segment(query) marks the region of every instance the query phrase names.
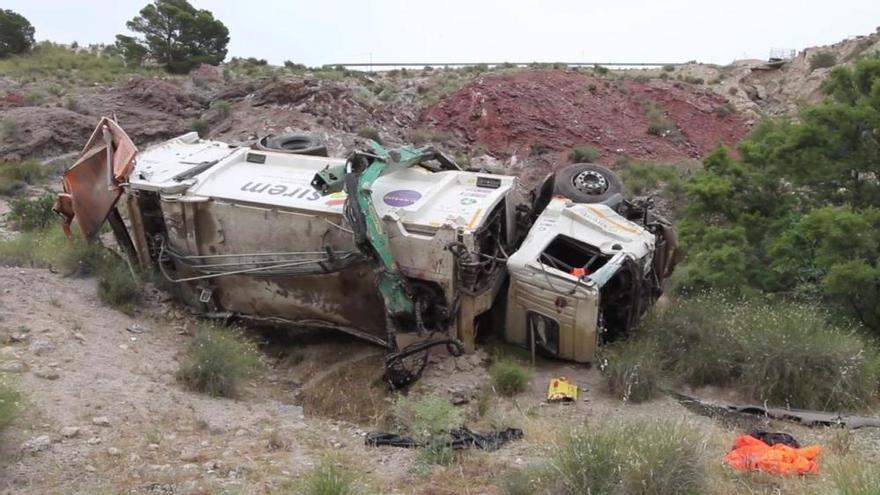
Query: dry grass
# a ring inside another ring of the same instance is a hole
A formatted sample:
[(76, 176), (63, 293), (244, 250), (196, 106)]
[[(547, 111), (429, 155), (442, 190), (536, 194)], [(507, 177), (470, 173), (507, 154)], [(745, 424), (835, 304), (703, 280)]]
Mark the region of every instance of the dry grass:
[(387, 385), (382, 381), (383, 361), (382, 355), (374, 355), (350, 364), (303, 388), (301, 392), (303, 411), (308, 415), (348, 421), (367, 426), (377, 426), (386, 415), (389, 408)]

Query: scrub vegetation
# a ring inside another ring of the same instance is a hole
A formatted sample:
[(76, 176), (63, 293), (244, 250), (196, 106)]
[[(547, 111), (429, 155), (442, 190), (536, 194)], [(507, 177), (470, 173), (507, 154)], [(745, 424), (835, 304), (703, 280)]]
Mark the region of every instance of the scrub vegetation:
[(512, 396), (523, 392), (527, 389), (532, 377), (531, 371), (524, 365), (517, 361), (510, 358), (499, 358), (492, 366), (490, 370), (493, 386), (498, 393), (505, 396)]
[(215, 397), (236, 397), (240, 394), (242, 385), (260, 369), (261, 362), (255, 348), (244, 340), (231, 328), (203, 325), (187, 350), (177, 375), (179, 380), (190, 389)]
[(589, 424), (575, 431), (556, 448), (548, 463), (542, 484), (552, 484), (548, 492), (568, 494), (706, 494), (707, 472), (703, 435), (695, 428), (683, 423), (649, 421), (633, 423)]
[(420, 459), (427, 464), (448, 464), (454, 460), (455, 455), (450, 446), (446, 445), (449, 440), (449, 430), (461, 427), (464, 421), (460, 413), (451, 402), (445, 398), (435, 395), (426, 395), (415, 398), (402, 397), (397, 400), (392, 409), (392, 416), (395, 429), (401, 434), (408, 435), (424, 446), (419, 450)]
[(40, 163), (35, 160), (25, 160), (18, 162), (12, 162), (0, 163), (0, 195), (13, 195), (23, 190), (28, 185), (35, 185), (46, 177), (46, 172)]
[(0, 372), (0, 433), (20, 416), (22, 405), (23, 396), (11, 382)]
[(829, 323), (829, 315), (816, 308), (796, 303), (774, 303), (758, 300), (727, 300), (717, 295), (707, 294), (679, 299), (663, 312), (657, 312), (643, 322), (637, 333), (628, 340), (610, 348), (606, 373), (607, 388), (621, 398), (639, 402), (655, 395), (658, 380), (674, 385), (733, 387), (754, 400), (772, 405), (811, 409), (840, 410), (864, 409), (874, 403), (880, 384), (880, 356), (873, 342), (850, 327)]

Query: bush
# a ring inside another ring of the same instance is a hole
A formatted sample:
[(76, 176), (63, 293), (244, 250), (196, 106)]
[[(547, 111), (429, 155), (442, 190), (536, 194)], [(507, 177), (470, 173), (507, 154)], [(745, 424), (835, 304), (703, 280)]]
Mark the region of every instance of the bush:
[(46, 176), (45, 168), (36, 160), (26, 160), (19, 162), (7, 162), (0, 164), (0, 194), (7, 195), (12, 194), (24, 188), (26, 184), (31, 185), (35, 184)]
[(811, 71), (821, 68), (829, 68), (833, 66), (837, 63), (837, 59), (835, 53), (824, 51), (820, 51), (822, 52), (818, 52), (811, 57), (809, 62)]
[(501, 358), (493, 364), (490, 370), (493, 386), (498, 393), (507, 396), (512, 396), (521, 393), (527, 389), (532, 377), (531, 371), (525, 366), (514, 360), (507, 358)]
[(594, 65), (593, 70), (596, 74), (601, 75), (606, 75), (611, 71), (606, 67), (598, 65)]
[[(793, 303), (772, 303), (764, 301), (728, 301), (719, 296), (708, 294), (678, 300), (660, 314), (653, 314), (643, 322), (637, 336), (624, 345), (650, 346), (661, 361), (661, 366), (667, 379), (695, 386), (735, 386), (757, 401), (795, 408), (834, 410), (858, 409), (872, 404), (880, 387), (880, 354), (873, 344), (850, 329), (829, 324), (827, 315), (811, 307)], [(630, 352), (639, 355), (649, 351), (638, 348)]]
[(382, 143), (380, 134), (378, 130), (372, 127), (364, 127), (358, 130), (358, 136), (365, 139), (369, 139), (374, 141), (380, 144)]
[(138, 294), (138, 284), (125, 261), (114, 253), (105, 250), (96, 270), (98, 293), (99, 299), (111, 306), (127, 312), (131, 311), (133, 302)]
[(63, 106), (68, 110), (75, 112), (80, 112), (83, 110), (81, 100), (77, 96), (73, 95), (66, 95), (64, 98)]
[(665, 72), (672, 72), (675, 70), (675, 66), (670, 64), (662, 66), (662, 70)]
[(25, 232), (30, 232), (44, 229), (57, 219), (56, 215), (52, 210), (55, 200), (55, 196), (51, 194), (47, 193), (35, 199), (21, 198), (14, 199), (10, 203), (10, 211), (8, 215), (9, 221), (19, 230)]
[(341, 462), (329, 458), (321, 460), (321, 463), (303, 475), (294, 485), (294, 493), (301, 495), (359, 495), (368, 493), (368, 489), (363, 481), (363, 475), (353, 470)]
[(688, 170), (686, 164), (636, 162), (638, 161), (623, 161), (619, 166), (621, 178), (627, 189), (636, 196), (661, 190), (661, 195), (669, 199), (676, 199), (684, 194), (684, 185)]
[(674, 139), (678, 139), (680, 134), (674, 122), (670, 120), (664, 108), (655, 102), (648, 100), (644, 100), (641, 105), (642, 110), (648, 122), (648, 133), (662, 137), (670, 137)]
[(228, 118), (231, 114), (231, 107), (228, 102), (223, 100), (219, 100), (212, 103), (211, 108), (215, 110), (219, 119), (224, 120)]
[(463, 419), (456, 408), (447, 399), (434, 395), (427, 395), (416, 398), (400, 397), (393, 406), (392, 414), (396, 430), (401, 433), (409, 435), (418, 442), (425, 444), (420, 453), (423, 460), (430, 464), (448, 464), (454, 457), (454, 451), (447, 444), (449, 440), (448, 431), (460, 427), (463, 423)]
[(242, 382), (253, 375), (259, 368), (261, 364), (256, 350), (237, 335), (233, 329), (205, 325), (200, 328), (190, 345), (177, 373), (178, 379), (190, 389), (216, 397), (234, 397), (238, 395)]
[(204, 138), (207, 136), (209, 130), (209, 126), (207, 122), (201, 119), (194, 119), (191, 123), (191, 130), (198, 133), (199, 137)]
[(602, 495), (607, 494), (705, 494), (707, 473), (703, 456), (705, 449), (699, 432), (685, 424), (656, 421), (641, 423), (621, 423), (602, 425), (589, 425), (576, 430), (557, 450), (549, 462), (559, 486), (553, 493)]
[(0, 433), (7, 427), (20, 415), (22, 406), (22, 395), (14, 386), (6, 382), (4, 376), (0, 373)]
[(569, 161), (572, 163), (589, 163), (599, 158), (601, 153), (594, 147), (587, 145), (574, 147), (569, 154)]

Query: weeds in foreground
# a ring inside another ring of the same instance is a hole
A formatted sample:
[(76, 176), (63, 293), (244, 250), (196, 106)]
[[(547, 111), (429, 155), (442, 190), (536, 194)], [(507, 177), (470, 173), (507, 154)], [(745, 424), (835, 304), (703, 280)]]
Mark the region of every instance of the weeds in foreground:
[(45, 178), (46, 172), (42, 165), (36, 160), (25, 160), (18, 162), (8, 162), (0, 163), (0, 195), (11, 195), (16, 193), (23, 189), (27, 185), (33, 185)]
[(501, 358), (493, 364), (490, 371), (493, 386), (498, 393), (505, 396), (511, 396), (516, 395), (526, 390), (532, 378), (532, 373), (526, 366), (512, 359), (506, 358)]
[[(880, 354), (875, 344), (851, 329), (830, 324), (829, 317), (813, 307), (792, 303), (773, 303), (762, 301), (728, 301), (716, 295), (708, 294), (679, 299), (661, 314), (653, 313), (630, 340), (619, 344), (618, 352), (623, 356), (639, 355), (642, 367), (659, 370), (670, 381), (696, 386), (734, 386), (755, 399), (772, 405), (825, 410), (847, 410), (863, 408), (875, 402), (880, 384)], [(610, 373), (605, 376), (610, 388), (618, 390), (618, 374)], [(624, 365), (609, 360), (610, 370)], [(636, 346), (637, 350), (625, 351), (627, 346)]]
[(234, 329), (204, 325), (199, 330), (189, 347), (177, 373), (178, 379), (191, 390), (204, 393), (214, 397), (237, 397), (244, 381), (254, 375), (261, 366), (261, 362), (255, 349), (238, 335)]
[(305, 474), (293, 485), (291, 493), (302, 495), (365, 495), (372, 492), (368, 484), (364, 482), (364, 474), (353, 470), (343, 462), (329, 458), (324, 458), (321, 463)]
[(829, 466), (830, 478), (839, 495), (876, 495), (880, 490), (880, 464), (862, 459), (845, 458)]
[(683, 423), (652, 421), (639, 423), (590, 424), (580, 428), (564, 441), (551, 458), (549, 468), (552, 476), (546, 476), (546, 483), (557, 480), (559, 492), (569, 494), (593, 494), (597, 495), (617, 493), (634, 494), (705, 494), (707, 471), (704, 457), (705, 445), (698, 430)]
[(20, 416), (22, 406), (22, 394), (0, 373), (0, 433)]

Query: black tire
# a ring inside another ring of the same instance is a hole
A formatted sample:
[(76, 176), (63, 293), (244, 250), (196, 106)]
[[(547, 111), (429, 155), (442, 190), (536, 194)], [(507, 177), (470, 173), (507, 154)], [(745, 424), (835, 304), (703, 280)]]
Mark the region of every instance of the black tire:
[(256, 148), (260, 150), (314, 156), (328, 156), (326, 146), (317, 138), (309, 134), (295, 133), (274, 136), (272, 135), (261, 138), (256, 144)]
[(577, 203), (602, 203), (614, 207), (623, 200), (624, 188), (622, 181), (616, 174), (604, 166), (587, 163), (580, 163), (567, 166), (556, 173), (554, 188), (554, 193), (568, 198)]

